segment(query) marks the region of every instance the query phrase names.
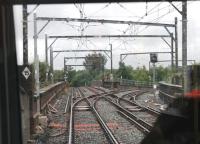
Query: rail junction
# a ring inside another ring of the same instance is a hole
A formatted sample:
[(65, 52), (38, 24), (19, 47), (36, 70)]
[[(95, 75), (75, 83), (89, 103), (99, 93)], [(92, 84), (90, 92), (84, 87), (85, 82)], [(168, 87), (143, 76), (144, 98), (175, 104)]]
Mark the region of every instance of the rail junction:
[[(112, 89), (94, 86), (92, 87), (71, 87), (65, 86), (57, 95), (56, 97), (52, 98), (44, 104), (42, 112), (43, 115), (47, 116), (48, 122), (44, 130), (44, 133), (40, 135), (37, 139), (39, 142), (51, 144), (57, 143), (62, 144), (66, 143), (70, 144), (91, 143), (119, 144), (124, 143), (133, 144), (131, 143), (139, 144), (143, 139), (152, 129), (157, 119), (162, 112), (161, 106), (163, 106), (164, 102), (160, 96), (155, 96), (153, 89), (147, 86), (142, 88), (137, 86), (133, 86), (126, 89), (124, 88), (118, 88)], [(164, 84), (161, 82), (160, 87), (161, 94), (163, 94), (162, 89), (163, 91)], [(170, 99), (169, 95), (164, 95), (165, 99)]]

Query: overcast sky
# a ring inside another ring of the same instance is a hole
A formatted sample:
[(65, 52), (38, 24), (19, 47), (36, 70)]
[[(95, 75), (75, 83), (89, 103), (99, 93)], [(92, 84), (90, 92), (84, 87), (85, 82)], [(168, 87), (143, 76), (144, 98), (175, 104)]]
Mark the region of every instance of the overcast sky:
[[(84, 11), (82, 17), (85, 18), (119, 20), (142, 21), (145, 22), (157, 22), (174, 24), (174, 18), (177, 17), (178, 21), (179, 59), (182, 59), (182, 44), (181, 16), (169, 3), (163, 2), (157, 3), (115, 3), (107, 4), (109, 3), (95, 4), (84, 4), (81, 9), (79, 5), (70, 4), (58, 5), (40, 5), (35, 11), (38, 17), (60, 17), (81, 18), (80, 10)], [(45, 57), (44, 53), (45, 49), (44, 41), (45, 34), (52, 35), (81, 35), (81, 26), (83, 29), (83, 34), (88, 35), (137, 34), (168, 34), (164, 28), (165, 27), (159, 27), (131, 25), (113, 24), (90, 23), (64, 22), (50, 22), (44, 30), (40, 34), (38, 38), (38, 52), (40, 61), (44, 61)], [(113, 64), (114, 68), (118, 68), (118, 64), (121, 53), (134, 52), (168, 51), (170, 51), (169, 46), (160, 38), (118, 38), (112, 39), (105, 38), (103, 39), (98, 38), (94, 39), (61, 39), (57, 40), (53, 47), (54, 50), (72, 49), (109, 49), (109, 43), (112, 43), (113, 47)], [(199, 28), (200, 30), (200, 20), (197, 15), (200, 13), (200, 2), (190, 1), (188, 4), (188, 59), (193, 59), (200, 63), (200, 45), (199, 41), (200, 35)], [(23, 60), (23, 54), (22, 50), (23, 45), (22, 36), (22, 7), (21, 5), (14, 6), (15, 26), (16, 40), (17, 50), (18, 64), (22, 64)], [(33, 62), (34, 51), (33, 34), (33, 14), (30, 14), (28, 18), (28, 37), (29, 63)], [(149, 59), (149, 55), (138, 55), (136, 56), (129, 56), (123, 61), (128, 65), (135, 67), (144, 65), (148, 66)], [(61, 53), (54, 59), (54, 69), (63, 69), (63, 56), (84, 56), (88, 53)], [(170, 60), (170, 54), (160, 54), (158, 56), (159, 60)], [(66, 64), (82, 64), (83, 60), (69, 60)], [(37, 24), (39, 30), (47, 21), (38, 21)], [(28, 5), (28, 11), (31, 11), (36, 5)], [(181, 2), (178, 2), (173, 4), (176, 5), (181, 11)], [(107, 68), (111, 67), (109, 57), (106, 66)], [(171, 63), (159, 63), (162, 65), (166, 66)], [(51, 39), (47, 42), (50, 44), (53, 39)], [(171, 33), (175, 31), (170, 28)], [(166, 40), (170, 42), (170, 38)]]

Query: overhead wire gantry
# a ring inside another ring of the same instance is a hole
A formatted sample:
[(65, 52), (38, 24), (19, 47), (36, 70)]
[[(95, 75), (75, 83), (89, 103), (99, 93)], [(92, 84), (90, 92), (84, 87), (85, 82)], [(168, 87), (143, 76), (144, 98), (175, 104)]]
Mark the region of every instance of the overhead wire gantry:
[[(175, 41), (175, 51), (176, 67), (178, 67), (178, 61), (177, 63), (178, 57), (178, 51), (177, 32), (177, 20), (175, 17), (175, 23), (173, 24), (161, 23), (143, 22), (132, 21), (116, 20), (95, 19), (81, 18), (65, 18), (47, 17), (37, 17), (35, 13), (34, 14), (34, 47), (35, 51), (34, 53), (35, 61), (37, 61), (37, 39), (38, 35), (42, 32), (49, 23), (53, 21), (60, 21), (71, 22), (90, 23), (98, 23), (105, 24), (103, 23), (114, 24), (118, 24), (137, 25), (145, 25), (159, 27), (164, 27), (165, 29), (169, 34), (168, 36), (164, 35), (156, 36), (158, 35), (148, 35), (150, 36), (144, 35), (101, 35), (87, 35), (85, 36), (81, 34), (82, 35), (76, 36), (60, 36), (54, 37), (55, 39), (54, 40), (50, 45), (51, 46), (46, 46), (46, 50), (45, 48), (46, 54), (46, 63), (48, 63), (48, 55), (47, 57), (48, 50), (56, 41), (59, 38), (63, 38), (65, 37), (69, 39), (76, 38), (84, 38), (82, 37), (89, 38), (101, 38), (124, 37), (122, 38), (131, 37), (161, 37), (167, 44), (168, 42), (164, 39), (167, 37), (171, 37), (173, 44)], [(37, 21), (46, 21), (46, 22), (38, 32), (37, 30)], [(168, 28), (174, 28), (174, 36), (172, 32), (170, 32)], [(171, 48), (172, 54), (173, 56), (173, 48), (171, 44)], [(111, 74), (112, 72), (112, 64), (111, 65)], [(37, 64), (35, 64), (35, 65), (37, 69)], [(112, 47), (112, 44), (109, 45)], [(52, 38), (53, 38), (53, 36), (51, 37)], [(112, 59), (111, 62), (112, 63)]]
[[(42, 27), (38, 33), (38, 34), (52, 21), (58, 21), (73, 22), (77, 22), (94, 23), (98, 23), (105, 24), (103, 23), (116, 24), (120, 24), (137, 25), (142, 25), (155, 26), (164, 27), (169, 34), (173, 39), (173, 40), (175, 43), (175, 51), (176, 67), (178, 67), (178, 61), (177, 63), (178, 57), (178, 50), (177, 33), (177, 18), (175, 18), (175, 23), (173, 24), (160, 23), (142, 22), (129, 21), (115, 20), (96, 19), (92, 19), (78, 18), (65, 18), (47, 17), (36, 17), (35, 20), (42, 21), (47, 21), (43, 27)], [(103, 37), (107, 38), (112, 37), (129, 37), (127, 36), (120, 35), (110, 36), (105, 35), (95, 36), (91, 35), (85, 36), (79, 35), (81, 36), (69, 36), (65, 38), (84, 38), (82, 37), (89, 38), (94, 38)], [(174, 32), (176, 34), (171, 33), (168, 28), (170, 27), (175, 29)], [(164, 39), (166, 37), (164, 36), (160, 36), (166, 43), (168, 42)], [(54, 43), (57, 39), (58, 38), (63, 38), (63, 36), (58, 36), (60, 37), (55, 38)], [(143, 35), (141, 35), (137, 37), (143, 37)], [(156, 37), (157, 36), (153, 36), (151, 37)], [(145, 35), (144, 37), (146, 37)], [(150, 37), (152, 36), (148, 36)], [(157, 37), (159, 37), (158, 35)]]

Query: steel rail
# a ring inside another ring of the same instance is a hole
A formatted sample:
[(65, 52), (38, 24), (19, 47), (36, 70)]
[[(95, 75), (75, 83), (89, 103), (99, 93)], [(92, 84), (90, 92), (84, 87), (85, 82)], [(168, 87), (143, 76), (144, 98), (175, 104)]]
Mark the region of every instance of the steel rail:
[(106, 136), (110, 142), (112, 144), (119, 144), (119, 143), (111, 131), (107, 125), (101, 117), (97, 111), (94, 106), (94, 103), (93, 106), (87, 97), (86, 98), (84, 94), (80, 89), (80, 93), (85, 97), (86, 101), (91, 107), (92, 112), (93, 112), (97, 119), (100, 125), (103, 129), (104, 131), (107, 135)]
[(70, 118), (69, 127), (69, 131), (68, 144), (73, 144), (73, 131), (74, 133), (73, 124), (73, 102), (72, 104), (73, 100), (72, 102), (74, 93), (74, 88), (72, 88), (72, 93), (71, 100), (70, 113)]
[[(126, 96), (133, 95), (134, 92), (126, 94), (121, 97), (120, 98), (119, 96), (117, 101), (120, 106), (120, 100), (122, 100), (132, 105), (138, 106), (139, 107), (145, 110), (147, 110), (147, 112), (153, 114), (151, 115), (156, 115), (157, 117), (160, 113), (160, 112), (153, 109), (152, 108), (143, 106), (139, 104), (135, 101), (135, 97), (145, 93), (149, 91), (148, 90), (144, 90), (146, 91), (143, 91), (137, 94), (135, 94), (134, 99), (134, 101), (130, 101), (124, 98)], [(138, 90), (134, 91), (137, 92), (138, 92)]]
[(139, 90), (135, 90), (127, 94), (125, 94), (120, 97), (118, 97), (118, 102), (119, 100), (119, 98), (124, 98), (124, 97), (129, 95), (130, 94), (134, 93), (135, 95), (135, 93), (141, 91)]
[(93, 105), (93, 110), (97, 117), (97, 118), (100, 122), (102, 126), (108, 135), (107, 135), (112, 143), (115, 144), (119, 144), (119, 143), (112, 132), (111, 131), (102, 118)]
[(154, 115), (158, 116), (160, 113), (160, 112), (154, 110), (148, 107), (145, 107), (140, 105), (135, 102), (130, 101), (126, 99), (120, 98), (119, 100), (125, 101), (126, 102), (132, 105), (138, 106), (139, 107), (143, 109), (144, 111), (145, 109), (147, 113), (152, 113), (150, 114)]
[[(145, 134), (147, 134), (151, 131), (149, 130), (153, 127), (151, 125), (145, 122), (143, 122), (147, 124), (145, 124), (141, 123), (140, 119), (139, 118), (135, 116), (131, 113), (127, 111), (119, 105), (113, 102), (113, 101), (106, 97), (101, 97), (98, 99), (105, 99), (120, 110), (117, 112), (124, 116), (127, 120), (136, 125), (137, 128), (138, 126), (138, 130), (139, 129)], [(96, 99), (95, 104), (97, 101)]]
[(122, 115), (131, 122), (134, 123), (139, 127), (140, 127), (141, 130), (146, 134), (148, 134), (150, 131), (145, 127), (135, 120), (131, 118), (131, 117), (124, 113), (120, 111), (117, 112)]
[[(139, 124), (140, 122), (140, 125), (144, 126), (142, 127), (141, 127), (144, 131), (142, 132), (146, 132), (144, 133), (149, 132), (150, 132), (151, 128), (152, 130), (152, 125), (146, 122), (140, 118), (134, 115), (130, 112), (118, 104), (109, 99), (105, 97), (104, 98), (115, 106), (124, 113), (130, 117), (134, 120), (138, 122)], [(145, 129), (143, 129), (143, 127), (147, 128)], [(145, 130), (148, 129), (148, 131)]]
[(141, 107), (143, 107), (143, 108), (153, 112), (154, 113), (158, 115), (162, 113), (161, 112), (150, 107), (145, 107), (139, 104), (138, 103), (135, 98), (140, 95), (145, 93), (149, 92), (148, 89), (147, 91), (136, 95), (134, 98), (134, 103)]
[[(146, 107), (142, 106), (136, 102), (135, 98), (134, 101), (138, 106), (144, 107), (142, 108), (147, 109), (148, 109), (148, 110), (153, 112), (154, 113), (160, 115), (158, 114), (163, 114), (167, 116), (172, 116), (184, 118), (186, 117), (180, 114), (176, 114), (170, 113), (166, 111), (159, 111), (150, 107)], [(137, 94), (136, 96), (138, 96)]]
[(68, 109), (71, 97), (71, 96), (72, 95), (68, 96), (66, 105), (65, 106), (64, 113), (66, 113)]
[[(75, 106), (82, 101), (83, 101), (87, 98), (83, 97), (82, 98), (75, 102), (74, 105)], [(96, 95), (91, 95), (87, 97), (88, 99), (94, 97), (101, 95), (102, 94), (94, 94)], [(112, 93), (106, 93), (106, 92), (103, 94), (108, 95)]]

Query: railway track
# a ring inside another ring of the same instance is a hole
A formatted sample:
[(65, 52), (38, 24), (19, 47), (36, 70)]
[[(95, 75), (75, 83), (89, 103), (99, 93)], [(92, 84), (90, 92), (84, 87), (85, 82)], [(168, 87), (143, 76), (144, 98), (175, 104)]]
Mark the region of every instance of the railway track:
[[(104, 144), (111, 143), (107, 140), (107, 136), (104, 131), (104, 127), (100, 120), (100, 118), (96, 114), (91, 106), (91, 105), (87, 98), (89, 94), (87, 95), (84, 93), (88, 92), (84, 89), (76, 89), (77, 92), (82, 99), (79, 100), (74, 103), (72, 103), (71, 108), (69, 132), (69, 137), (68, 144), (72, 144), (77, 143), (77, 144), (84, 143), (95, 143)], [(80, 103), (82, 107), (83, 106), (87, 107), (89, 109), (84, 110), (79, 107), (78, 107)]]
[(60, 95), (53, 105), (50, 105), (48, 106), (49, 108), (47, 116), (48, 116), (49, 122), (45, 135), (47, 136), (47, 140), (46, 138), (45, 143), (52, 144), (65, 144), (68, 138), (68, 135), (65, 134), (68, 133), (68, 124), (67, 126), (68, 120), (69, 122), (68, 115), (69, 115), (68, 110), (70, 102), (71, 90), (68, 91), (70, 91), (67, 95), (64, 93)]
[[(114, 136), (117, 140), (118, 143), (139, 143), (139, 141), (143, 138), (145, 134), (149, 133), (151, 128), (152, 128), (152, 125), (142, 120), (125, 109), (118, 104), (116, 103), (115, 98), (112, 94), (107, 94), (107, 95), (97, 98), (93, 104), (94, 104), (93, 107), (102, 118), (102, 119), (108, 114), (113, 114), (116, 116), (112, 117), (109, 118), (111, 118), (110, 121), (115, 121), (115, 118), (113, 117), (118, 117), (118, 122), (115, 123), (119, 123), (122, 122), (122, 127), (116, 129), (118, 130), (116, 135), (114, 134), (113, 134)], [(104, 102), (101, 104), (108, 103), (101, 108), (96, 107), (97, 104), (99, 100), (104, 99)], [(128, 131), (130, 132), (127, 134), (133, 134), (129, 138), (125, 137), (128, 135), (123, 132), (127, 130)], [(105, 107), (113, 107), (110, 109), (115, 111), (114, 112), (112, 111), (108, 112), (109, 108), (108, 109)], [(139, 140), (136, 138), (142, 138)], [(139, 134), (135, 136), (134, 135), (134, 134)], [(101, 110), (100, 111), (100, 112), (97, 111)], [(105, 120), (104, 123), (106, 123)], [(126, 129), (129, 128), (131, 129)], [(121, 130), (121, 135), (120, 133)], [(102, 111), (102, 115), (101, 113)], [(113, 133), (113, 131), (111, 132)], [(134, 139), (135, 137), (136, 139)], [(135, 132), (136, 131), (138, 132)]]
[[(123, 96), (119, 98), (118, 97), (118, 101), (119, 105), (120, 105), (126, 109), (134, 115), (140, 119), (141, 119), (146, 122), (150, 125), (152, 126), (156, 120), (157, 118), (160, 114), (159, 112), (154, 110), (149, 107), (143, 105), (143, 106), (139, 104), (135, 101), (135, 97), (138, 95), (142, 94), (146, 91), (142, 92), (139, 92), (127, 94), (127, 95), (131, 97), (130, 98), (129, 101), (127, 96)], [(127, 98), (124, 98), (125, 97)]]
[[(124, 115), (120, 115), (125, 113), (117, 109), (108, 99), (104, 98), (99, 98), (95, 103), (95, 108), (113, 134), (117, 141), (119, 143), (134, 144), (132, 143), (138, 144), (143, 139), (144, 135), (143, 131), (141, 131), (131, 122)], [(131, 117), (130, 119), (132, 119)]]
[(109, 91), (105, 92), (104, 90), (96, 88), (90, 88), (82, 87), (80, 88), (72, 88), (70, 95), (66, 96), (60, 96), (56, 101), (52, 107), (58, 111), (50, 113), (51, 118), (55, 124), (59, 123), (61, 127), (59, 128), (53, 128), (49, 129), (51, 135), (46, 142), (49, 144), (63, 144), (61, 143), (76, 144), (84, 143), (107, 144), (109, 143), (114, 144), (119, 144), (123, 143), (130, 144), (139, 144), (146, 134), (150, 132), (152, 125), (146, 121), (141, 119), (140, 114), (144, 111), (138, 111), (137, 114), (132, 112), (128, 109), (126, 107), (133, 104), (125, 98), (121, 97), (121, 99), (114, 94), (114, 92)]
[[(118, 108), (119, 111), (118, 112), (133, 123), (134, 123), (145, 133), (151, 132), (150, 131), (152, 127), (153, 121), (154, 123), (156, 119), (159, 114), (159, 113), (149, 108), (143, 107), (134, 102), (130, 102), (129, 100), (123, 98), (126, 96), (131, 94), (137, 95), (142, 94), (146, 92), (146, 90), (140, 91), (142, 90), (135, 90), (131, 92), (127, 92), (124, 93), (123, 95), (124, 91), (120, 92), (122, 93), (122, 96), (120, 97), (117, 96), (115, 92), (111, 94), (106, 95), (105, 99), (111, 103), (113, 105)], [(126, 108), (129, 107), (134, 107), (132, 106), (137, 107), (136, 110), (138, 111), (133, 112)], [(124, 104), (125, 102), (125, 107), (119, 103), (121, 103), (121, 100)], [(146, 118), (146, 122), (143, 118), (144, 118), (144, 116), (149, 116)], [(139, 111), (142, 110), (144, 111)]]

